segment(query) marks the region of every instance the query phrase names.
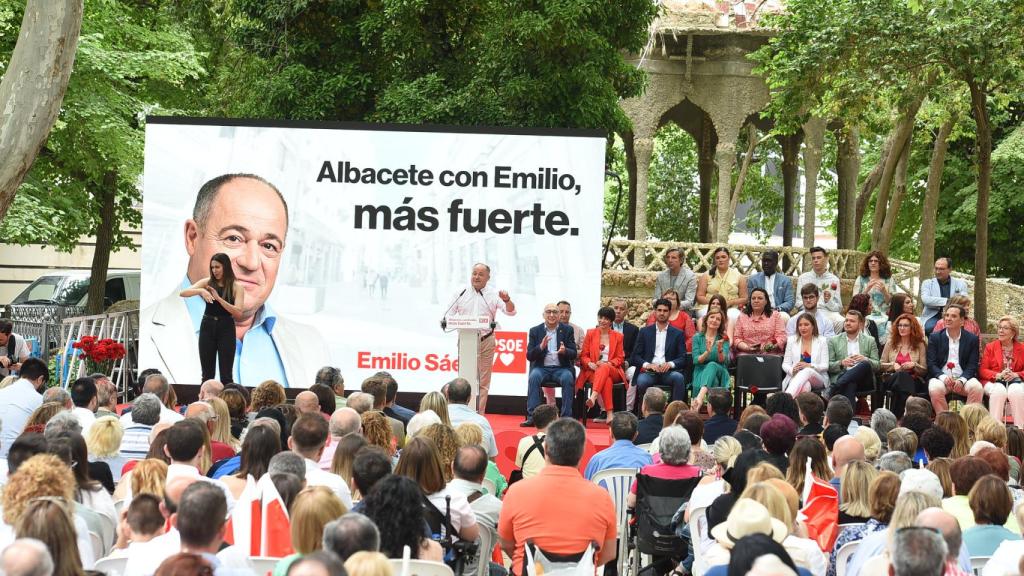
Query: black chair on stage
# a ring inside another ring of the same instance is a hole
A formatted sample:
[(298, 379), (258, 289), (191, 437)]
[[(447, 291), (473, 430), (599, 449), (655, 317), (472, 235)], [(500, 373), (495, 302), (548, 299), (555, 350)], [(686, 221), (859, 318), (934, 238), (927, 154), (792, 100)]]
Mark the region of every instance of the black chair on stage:
[(753, 404), (764, 406), (768, 394), (780, 391), (784, 375), (782, 369), (782, 355), (742, 355), (737, 357), (735, 377), (734, 414), (739, 415), (746, 406), (748, 392), (753, 398)]

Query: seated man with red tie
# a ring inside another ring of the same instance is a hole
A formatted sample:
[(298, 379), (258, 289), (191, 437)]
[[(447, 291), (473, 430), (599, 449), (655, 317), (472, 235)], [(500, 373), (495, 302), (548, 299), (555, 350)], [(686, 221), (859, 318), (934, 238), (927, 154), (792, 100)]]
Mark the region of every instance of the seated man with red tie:
[[(613, 383), (624, 382), (625, 376), (623, 366), (624, 361), (623, 334), (611, 329), (615, 318), (615, 311), (609, 307), (602, 307), (598, 312), (598, 326), (587, 331), (580, 351), (581, 371), (576, 380), (576, 390), (582, 389), (587, 381), (592, 382), (593, 388), (586, 404), (588, 409), (594, 405), (599, 397), (603, 399), (605, 411), (611, 412), (613, 407)], [(599, 417), (594, 421), (603, 422)]]

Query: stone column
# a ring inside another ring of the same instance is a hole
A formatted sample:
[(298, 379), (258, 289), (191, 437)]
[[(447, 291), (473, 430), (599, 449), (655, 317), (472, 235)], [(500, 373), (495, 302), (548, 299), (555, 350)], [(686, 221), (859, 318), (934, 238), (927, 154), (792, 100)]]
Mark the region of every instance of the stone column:
[(700, 209), (699, 220), (699, 241), (703, 243), (711, 242), (713, 232), (711, 228), (710, 208), (711, 194), (714, 177), (715, 159), (713, 141), (713, 128), (709, 118), (705, 115), (700, 124), (700, 134), (697, 142)]
[[(648, 178), (653, 148), (653, 137), (649, 136), (645, 137), (636, 136), (633, 142), (633, 152), (636, 164), (636, 203), (635, 222), (636, 230), (635, 239), (639, 241), (647, 241), (647, 223), (646, 210), (648, 187)], [(645, 255), (643, 250), (639, 250), (634, 253), (634, 265), (642, 269), (645, 264)]]
[(735, 137), (720, 137), (716, 150), (715, 156), (718, 168), (718, 190), (716, 220), (716, 232), (712, 241), (723, 244), (727, 243), (731, 227), (733, 216), (731, 209), (731, 197), (732, 191), (731, 172), (735, 162)]
[(822, 150), (824, 141), (825, 121), (819, 118), (812, 118), (803, 127), (805, 138), (805, 144), (803, 157), (804, 163), (805, 187), (804, 220), (804, 234), (803, 243), (805, 248), (810, 248), (814, 246), (815, 239), (816, 209), (816, 186), (821, 164)]

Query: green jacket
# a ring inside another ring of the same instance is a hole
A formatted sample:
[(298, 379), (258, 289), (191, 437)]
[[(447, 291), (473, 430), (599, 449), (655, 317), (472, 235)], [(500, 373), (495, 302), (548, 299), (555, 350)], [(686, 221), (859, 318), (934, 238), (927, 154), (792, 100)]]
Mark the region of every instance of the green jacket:
[[(848, 357), (848, 341), (845, 331), (828, 339), (829, 367), (830, 382), (834, 384), (840, 375), (848, 369), (840, 363)], [(865, 330), (860, 332), (858, 339), (860, 354), (867, 358), (876, 374), (880, 369), (880, 355), (874, 340)]]

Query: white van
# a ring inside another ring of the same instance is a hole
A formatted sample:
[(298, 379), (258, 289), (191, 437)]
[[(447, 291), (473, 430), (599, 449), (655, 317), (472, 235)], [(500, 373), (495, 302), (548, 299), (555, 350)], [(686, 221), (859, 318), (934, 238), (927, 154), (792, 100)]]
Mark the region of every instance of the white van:
[[(85, 306), (92, 275), (87, 271), (73, 271), (71, 272), (55, 272), (42, 275), (28, 286), (11, 302), (12, 306), (31, 305)], [(106, 287), (104, 297), (104, 308), (122, 300), (138, 300), (140, 293), (140, 270), (110, 270), (107, 274)]]

